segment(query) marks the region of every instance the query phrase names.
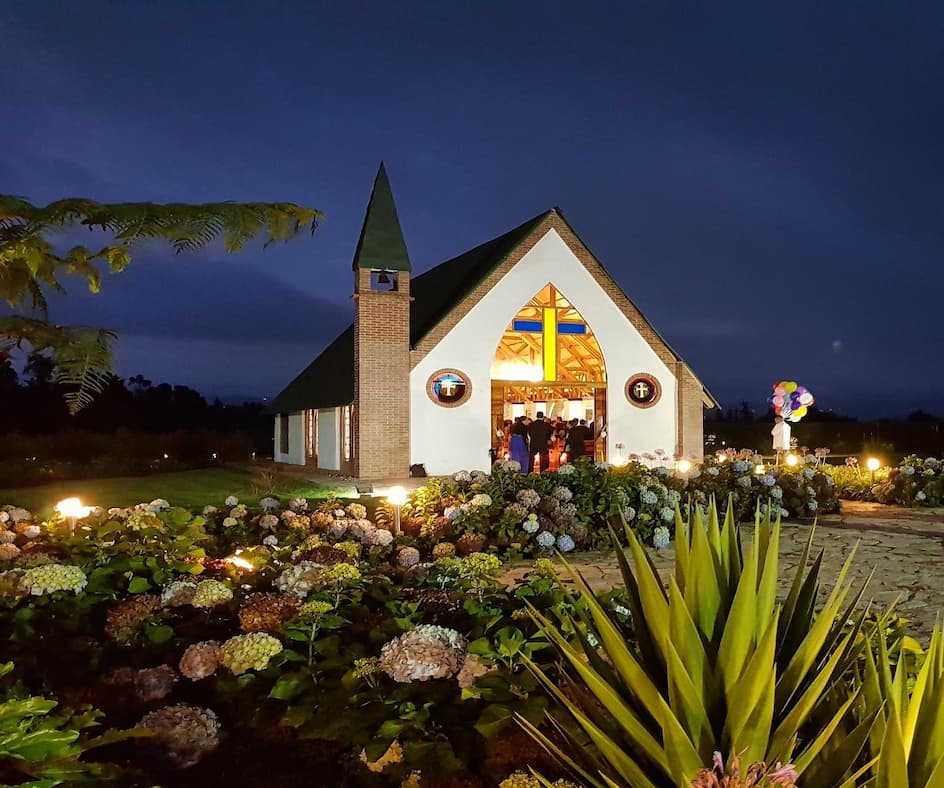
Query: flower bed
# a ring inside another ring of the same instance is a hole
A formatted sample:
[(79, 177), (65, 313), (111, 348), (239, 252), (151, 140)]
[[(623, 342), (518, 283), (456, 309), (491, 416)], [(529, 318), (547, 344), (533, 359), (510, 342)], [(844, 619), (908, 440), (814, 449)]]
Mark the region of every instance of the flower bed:
[[(515, 712), (542, 726), (546, 699), (520, 661), (523, 654), (540, 661), (545, 646), (523, 606), (524, 600), (547, 612), (573, 608), (554, 581), (551, 562), (540, 562), (510, 591), (498, 584), (499, 558), (482, 552), (431, 559), (368, 520), (363, 505), (352, 503), (308, 511), (306, 502), (296, 499), (285, 509), (269, 498), (254, 511), (231, 499), (226, 507), (196, 515), (160, 500), (128, 509), (93, 512), (70, 533), (69, 521), (37, 522), (24, 509), (4, 508), (0, 582), (0, 631), (23, 688), (59, 698), (66, 708), (101, 708), (103, 725), (149, 735), (103, 748), (96, 755), (149, 781), (167, 780), (176, 785), (218, 783), (226, 773), (239, 784), (266, 784), (273, 774), (290, 774), (302, 767), (317, 770), (319, 784), (397, 785), (416, 771), (414, 785), (449, 785), (450, 774), (469, 781), (462, 785), (489, 785), (538, 762), (553, 775), (555, 767), (525, 733), (510, 725)], [(19, 782), (0, 770), (4, 785)]]

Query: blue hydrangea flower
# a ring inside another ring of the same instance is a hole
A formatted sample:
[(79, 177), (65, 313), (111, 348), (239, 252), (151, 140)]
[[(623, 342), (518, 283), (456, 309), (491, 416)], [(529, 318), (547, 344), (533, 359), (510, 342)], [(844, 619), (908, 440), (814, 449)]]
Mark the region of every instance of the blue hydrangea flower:
[(275, 499), (271, 497), (264, 497), (260, 502), (260, 506), (263, 510), (268, 511), (278, 508), (279, 502)]
[(536, 540), (539, 545), (544, 548), (552, 548), (555, 544), (555, 537), (550, 531), (542, 531), (537, 535)]
[(652, 539), (652, 543), (655, 548), (660, 549), (668, 547), (671, 541), (671, 537), (668, 528), (662, 526), (654, 528)]
[(650, 490), (646, 490), (641, 493), (641, 500), (643, 504), (652, 505), (656, 504), (658, 501), (658, 495)]
[(636, 516), (636, 512), (634, 508), (630, 506), (626, 506), (622, 508), (623, 517), (627, 522), (631, 522)]
[(808, 510), (812, 511), (816, 511), (818, 509), (818, 505), (817, 501), (813, 500), (812, 500), (807, 503), (807, 506)]
[(660, 512), (662, 519), (666, 521), (670, 521), (674, 519), (674, 510), (669, 507), (663, 507)]
[(810, 468), (805, 468), (803, 471), (803, 476), (807, 479), (811, 479), (815, 476), (815, 471)]
[(669, 471), (666, 467), (659, 466), (653, 470), (655, 474), (662, 477), (668, 476)]
[(915, 466), (907, 465), (902, 469), (902, 474), (906, 476), (910, 476), (914, 475), (915, 471)]
[(537, 516), (532, 514), (521, 524), (524, 531), (530, 534), (536, 533), (539, 529), (539, 525)]
[(557, 549), (564, 553), (572, 551), (575, 547), (575, 543), (571, 536), (566, 534), (563, 534), (557, 538), (556, 543)]
[(762, 482), (765, 486), (772, 487), (776, 484), (776, 479), (772, 475), (768, 474), (762, 477)]
[(737, 473), (743, 473), (749, 471), (751, 468), (751, 464), (745, 461), (741, 460), (733, 463), (732, 468)]

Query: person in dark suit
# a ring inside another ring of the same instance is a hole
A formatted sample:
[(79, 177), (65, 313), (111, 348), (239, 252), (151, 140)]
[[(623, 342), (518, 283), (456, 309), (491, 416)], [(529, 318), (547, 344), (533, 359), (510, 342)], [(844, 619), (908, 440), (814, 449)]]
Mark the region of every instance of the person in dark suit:
[(546, 420), (544, 412), (538, 412), (534, 421), (529, 425), (528, 430), (530, 441), (530, 450), (532, 458), (535, 453), (539, 454), (539, 467), (541, 473), (550, 468), (550, 442), (554, 431), (552, 425)]
[(569, 460), (573, 461), (581, 457), (586, 456), (586, 441), (591, 439), (592, 435), (586, 425), (586, 420), (580, 420), (580, 422), (572, 426), (568, 434), (566, 447)]

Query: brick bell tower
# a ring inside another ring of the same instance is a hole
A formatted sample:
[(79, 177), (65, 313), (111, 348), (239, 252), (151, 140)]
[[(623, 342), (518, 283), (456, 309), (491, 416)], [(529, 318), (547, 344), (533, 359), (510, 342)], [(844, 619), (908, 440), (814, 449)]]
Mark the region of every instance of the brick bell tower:
[(353, 473), (358, 479), (372, 480), (408, 477), (410, 461), (410, 280), (411, 266), (386, 171), (381, 162), (373, 187), (353, 261), (355, 318), (354, 323), (354, 367)]

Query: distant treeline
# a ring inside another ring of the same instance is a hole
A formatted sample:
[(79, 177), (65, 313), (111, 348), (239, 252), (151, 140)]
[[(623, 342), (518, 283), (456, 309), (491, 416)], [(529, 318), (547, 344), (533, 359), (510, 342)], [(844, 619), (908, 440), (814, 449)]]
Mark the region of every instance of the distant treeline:
[(224, 433), (243, 433), (262, 456), (271, 451), (271, 418), (262, 414), (263, 404), (254, 402), (237, 405), (225, 405), (218, 400), (209, 402), (198, 392), (186, 386), (153, 383), (139, 375), (126, 380), (116, 377), (88, 408), (71, 417), (67, 411), (61, 387), (54, 381), (52, 364), (41, 354), (31, 354), (20, 375), (7, 358), (0, 356), (0, 434), (46, 435), (68, 431), (107, 433), (123, 430), (147, 433), (173, 433), (183, 431), (204, 431)]

